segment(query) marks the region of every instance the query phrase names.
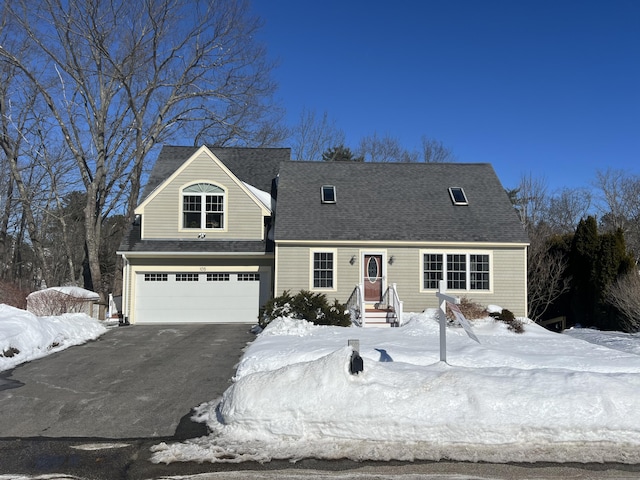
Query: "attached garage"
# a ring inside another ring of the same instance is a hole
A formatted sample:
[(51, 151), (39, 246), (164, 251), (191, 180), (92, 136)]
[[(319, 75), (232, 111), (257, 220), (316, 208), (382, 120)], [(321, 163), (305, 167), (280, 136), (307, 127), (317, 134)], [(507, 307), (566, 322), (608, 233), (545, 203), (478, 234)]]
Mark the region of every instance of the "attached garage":
[(270, 280), (269, 275), (252, 272), (137, 272), (135, 286), (136, 292), (135, 323), (256, 323), (258, 315), (262, 291), (268, 288)]

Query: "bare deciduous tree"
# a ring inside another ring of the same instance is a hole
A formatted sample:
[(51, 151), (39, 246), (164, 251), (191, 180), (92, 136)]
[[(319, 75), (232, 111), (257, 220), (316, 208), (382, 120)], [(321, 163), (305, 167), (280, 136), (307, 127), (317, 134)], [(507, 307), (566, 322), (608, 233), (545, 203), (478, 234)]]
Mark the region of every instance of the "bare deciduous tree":
[(621, 170), (608, 169), (604, 171), (597, 171), (595, 185), (599, 195), (599, 201), (598, 208), (600, 212), (600, 223), (604, 230), (613, 231), (620, 229), (624, 232), (626, 243), (637, 259), (640, 259), (640, 177)]
[(579, 221), (587, 216), (591, 205), (591, 194), (589, 190), (581, 188), (564, 188), (557, 194), (550, 197), (547, 211), (545, 215), (546, 220), (551, 227), (554, 233), (569, 233), (574, 232)]
[(623, 326), (627, 332), (636, 332), (640, 331), (640, 276), (637, 270), (635, 270), (619, 278), (608, 290), (606, 296), (609, 303), (618, 309), (623, 317)]
[(547, 197), (547, 186), (545, 178), (533, 178), (531, 174), (522, 176), (518, 187), (515, 192), (514, 205), (518, 213), (521, 223), (527, 231), (538, 225), (543, 218), (547, 209), (548, 198)]
[(364, 157), (365, 161), (372, 162), (417, 162), (419, 157), (418, 152), (412, 152), (402, 147), (398, 139), (388, 135), (380, 136), (376, 133), (372, 134), (374, 135), (363, 137), (360, 141), (356, 154), (360, 156)]
[(640, 199), (637, 197), (640, 192), (640, 179), (621, 170), (608, 169), (605, 171), (597, 171), (595, 185), (598, 190), (600, 202), (598, 206), (601, 216), (608, 215), (611, 229), (615, 230), (619, 228), (625, 230), (629, 219), (636, 217), (640, 211)]
[(570, 279), (566, 274), (568, 263), (561, 252), (549, 250), (546, 235), (538, 234), (532, 241), (528, 250), (528, 307), (530, 319), (540, 320), (547, 311), (570, 287)]
[[(42, 174), (38, 169), (39, 165), (32, 163), (21, 165), (21, 158), (24, 151), (29, 150), (28, 137), (38, 133), (37, 103), (38, 95), (34, 88), (19, 89), (15, 67), (6, 63), (0, 63), (0, 149), (7, 174), (6, 201), (2, 223), (2, 235), (4, 256), (8, 259), (11, 254), (12, 273), (7, 276), (14, 281), (20, 269), (20, 258), (24, 241), (24, 232), (28, 231), (30, 247), (35, 257), (29, 273), (30, 280), (29, 288), (34, 288), (40, 280), (49, 281), (48, 274), (45, 270), (46, 254), (42, 236), (42, 232), (37, 199), (46, 189)], [(9, 220), (17, 203), (19, 198), (20, 208), (16, 208), (20, 216), (12, 238), (9, 235)], [(3, 29), (2, 39), (11, 42), (8, 32)]]
[(372, 135), (363, 137), (360, 141), (357, 151), (357, 155), (365, 158), (365, 161), (374, 162), (398, 162), (413, 163), (422, 161), (426, 163), (454, 162), (455, 158), (449, 149), (448, 149), (439, 141), (422, 136), (421, 141), (421, 152), (410, 150), (403, 147), (398, 139), (388, 135), (381, 136), (376, 133)]
[(292, 158), (295, 160), (302, 160), (317, 161), (322, 160), (322, 154), (330, 148), (339, 145), (343, 145), (345, 141), (345, 133), (337, 127), (335, 121), (330, 119), (327, 112), (324, 112), (321, 117), (318, 117), (315, 111), (308, 110), (304, 108), (300, 115), (299, 123), (293, 127), (291, 132), (292, 148)]
[(271, 65), (267, 63), (264, 48), (254, 40), (261, 23), (249, 14), (247, 2), (227, 0), (192, 1), (158, 0), (135, 2), (123, 0), (101, 0), (95, 1), (18, 0), (5, 4), (16, 42), (0, 45), (0, 60), (15, 69), (25, 89), (34, 89), (45, 104), (56, 128), (60, 145), (70, 153), (86, 194), (85, 217), (86, 247), (93, 285), (84, 285), (104, 295), (99, 258), (101, 230), (105, 217), (124, 205), (130, 217), (140, 192), (140, 180), (149, 153), (157, 143), (185, 137), (219, 146), (239, 144), (274, 144), (283, 138), (279, 129), (280, 111), (270, 101), (274, 86), (270, 79)]
[(422, 147), (422, 158), (425, 163), (434, 163), (455, 162), (455, 157), (451, 151), (440, 141), (423, 136), (421, 139)]

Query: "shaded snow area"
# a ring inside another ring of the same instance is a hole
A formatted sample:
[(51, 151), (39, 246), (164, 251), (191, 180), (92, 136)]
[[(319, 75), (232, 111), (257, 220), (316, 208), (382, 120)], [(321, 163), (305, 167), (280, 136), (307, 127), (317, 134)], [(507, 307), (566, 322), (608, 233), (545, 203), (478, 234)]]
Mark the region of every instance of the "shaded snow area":
[(574, 338), (580, 339), (592, 343), (605, 346), (614, 349), (635, 354), (640, 356), (640, 332), (631, 334), (622, 332), (600, 331), (588, 328), (572, 328), (562, 333), (569, 335)]
[(105, 326), (99, 321), (83, 313), (73, 313), (56, 316), (39, 317), (29, 312), (0, 303), (0, 371), (11, 369), (21, 363), (33, 360), (97, 338), (107, 331)]
[[(440, 362), (437, 310), (405, 315), (406, 326), (398, 328), (346, 328), (319, 326), (285, 317), (275, 321), (249, 346), (238, 366), (233, 385), (220, 398), (198, 407), (195, 419), (207, 424), (211, 432), (208, 436), (176, 444), (161, 443), (153, 448), (154, 463), (179, 461), (234, 462), (305, 458), (371, 460), (451, 460), (501, 462), (640, 462), (640, 356), (600, 346), (566, 335), (550, 332), (525, 319), (525, 334), (516, 334), (489, 318), (472, 322), (480, 344), (471, 340), (461, 328), (447, 328), (447, 363)], [(348, 339), (359, 339), (365, 371), (351, 376), (348, 366), (352, 351), (347, 345)]]

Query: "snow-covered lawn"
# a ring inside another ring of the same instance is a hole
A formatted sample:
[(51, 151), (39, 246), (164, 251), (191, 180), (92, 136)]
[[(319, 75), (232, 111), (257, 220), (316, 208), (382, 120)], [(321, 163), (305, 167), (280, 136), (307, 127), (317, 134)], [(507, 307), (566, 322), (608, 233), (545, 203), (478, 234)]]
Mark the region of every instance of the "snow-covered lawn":
[[(574, 330), (568, 335), (552, 333), (530, 322), (526, 324), (524, 334), (511, 333), (504, 325), (489, 318), (473, 322), (480, 344), (471, 340), (461, 328), (447, 328), (447, 364), (440, 362), (436, 311), (406, 315), (407, 326), (392, 329), (324, 327), (286, 318), (273, 322), (248, 348), (238, 366), (235, 381), (222, 398), (200, 406), (196, 418), (210, 426), (210, 435), (178, 444), (161, 444), (154, 447), (153, 462), (191, 461), (238, 462), (246, 460), (299, 459), (307, 457), (388, 460), (432, 460), (447, 459), (498, 462), (609, 462), (640, 463), (640, 356), (636, 355), (639, 337), (618, 334), (627, 344), (626, 352), (582, 341)], [(357, 375), (349, 374), (350, 339), (359, 339), (365, 370)], [(603, 332), (586, 331), (584, 337), (599, 335)]]
[(103, 323), (82, 313), (65, 314), (60, 316), (54, 316), (38, 317), (29, 312), (0, 303), (0, 371), (11, 369), (19, 364), (39, 358), (94, 339), (106, 332), (106, 328)]

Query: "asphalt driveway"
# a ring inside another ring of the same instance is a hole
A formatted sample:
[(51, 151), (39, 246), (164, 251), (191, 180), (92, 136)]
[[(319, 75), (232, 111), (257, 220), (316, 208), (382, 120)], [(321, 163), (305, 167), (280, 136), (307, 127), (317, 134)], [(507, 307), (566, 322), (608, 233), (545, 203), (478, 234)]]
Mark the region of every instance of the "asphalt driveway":
[(96, 340), (17, 367), (7, 375), (2, 374), (9, 382), (8, 389), (5, 381), (0, 394), (0, 438), (73, 437), (114, 439), (164, 437), (180, 440), (207, 433), (204, 426), (190, 421), (191, 409), (199, 404), (218, 398), (228, 387), (243, 349), (254, 337), (248, 324), (215, 324), (177, 325), (118, 326)]

